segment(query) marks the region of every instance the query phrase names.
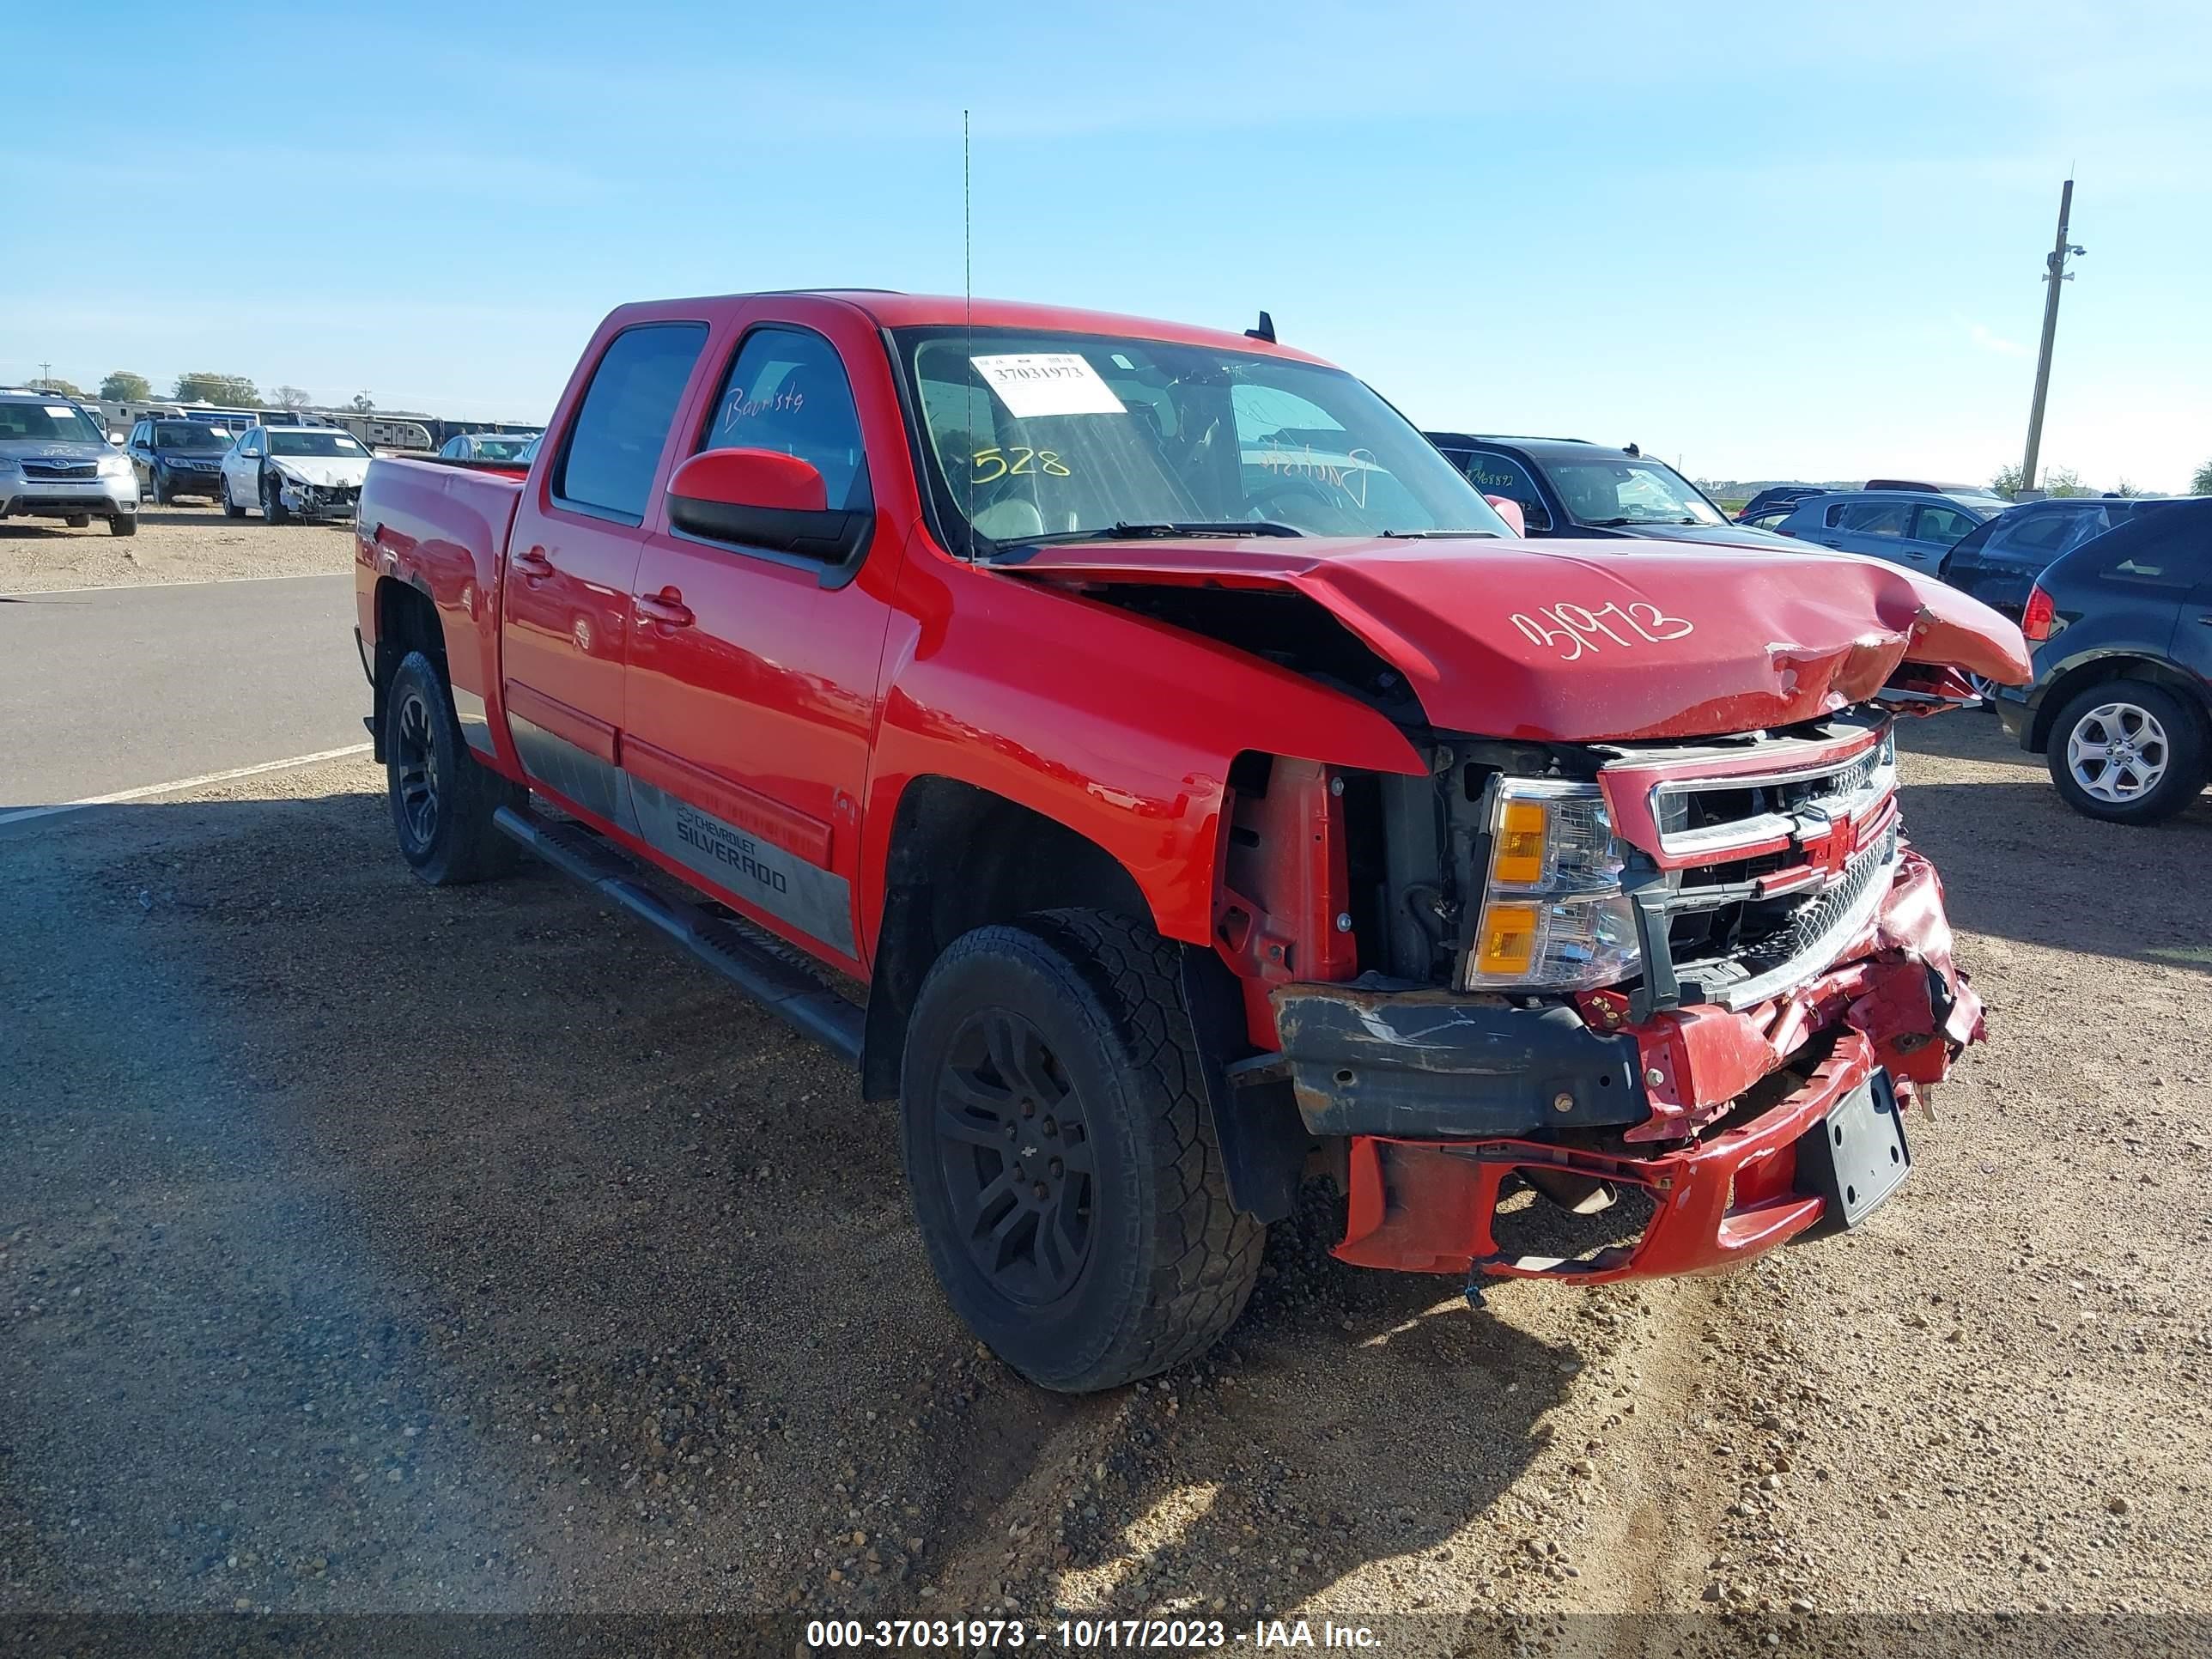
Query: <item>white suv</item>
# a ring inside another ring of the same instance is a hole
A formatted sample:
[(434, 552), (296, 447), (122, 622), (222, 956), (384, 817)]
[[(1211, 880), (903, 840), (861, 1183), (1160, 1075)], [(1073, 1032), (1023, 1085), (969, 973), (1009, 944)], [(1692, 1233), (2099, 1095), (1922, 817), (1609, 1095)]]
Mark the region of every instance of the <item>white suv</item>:
[(0, 391), (0, 519), (27, 518), (59, 519), (71, 527), (85, 527), (94, 517), (105, 518), (113, 535), (131, 535), (137, 532), (139, 491), (130, 459), (111, 445), (100, 423), (70, 399), (35, 391)]

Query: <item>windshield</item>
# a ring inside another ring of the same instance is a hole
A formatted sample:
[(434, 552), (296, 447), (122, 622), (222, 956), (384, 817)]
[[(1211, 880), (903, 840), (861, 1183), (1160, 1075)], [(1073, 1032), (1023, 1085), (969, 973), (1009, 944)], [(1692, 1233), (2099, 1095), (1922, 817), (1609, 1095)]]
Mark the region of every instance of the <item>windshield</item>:
[(1630, 524), (1722, 525), (1725, 517), (1670, 467), (1652, 459), (1624, 458), (1597, 460), (1545, 461), (1544, 469), (1575, 522), (1591, 527)]
[(272, 429), (269, 434), (270, 453), (275, 456), (368, 457), (368, 451), (349, 434), (337, 431), (307, 431)]
[(0, 402), (0, 441), (18, 441), (106, 443), (106, 433), (75, 405), (64, 403)]
[(1179, 526), (1206, 532), (1367, 536), (1452, 532), (1507, 536), (1503, 520), (1419, 433), (1359, 381), (1337, 369), (1231, 349), (1107, 336), (933, 328), (900, 331), (896, 337), (919, 392), (933, 486), (947, 526), (968, 525), (992, 543), (1105, 538)]
[(228, 448), (231, 441), (229, 435), (210, 426), (195, 422), (161, 422), (155, 428), (154, 447), (158, 449), (202, 452), (218, 452)]

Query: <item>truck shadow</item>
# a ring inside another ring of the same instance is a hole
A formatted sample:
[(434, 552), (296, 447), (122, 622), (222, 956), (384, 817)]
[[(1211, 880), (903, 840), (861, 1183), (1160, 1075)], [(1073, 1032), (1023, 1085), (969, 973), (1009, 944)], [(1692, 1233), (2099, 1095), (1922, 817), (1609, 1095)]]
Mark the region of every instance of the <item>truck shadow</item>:
[(2172, 968), (2212, 973), (2212, 901), (2201, 875), (2212, 852), (2212, 794), (2205, 794), (2173, 820), (2148, 828), (2123, 827), (2087, 818), (2066, 807), (2050, 781), (2040, 757), (2024, 753), (2002, 732), (1993, 717), (1954, 714), (1905, 727), (1900, 803), (1908, 835), (1935, 861), (1943, 878), (1952, 922), (1960, 931), (2064, 951), (2082, 951)]
[[(1151, 1386), (1071, 1402), (1037, 1391), (980, 1352), (936, 1293), (908, 1214), (892, 1112), (860, 1101), (848, 1073), (637, 927), (547, 872), (462, 890), (420, 887), (390, 851), (385, 805), (366, 766), (347, 766), (348, 793), (98, 809), (0, 839), (0, 872), (23, 897), (24, 948), (0, 974), (0, 994), (29, 1012), (24, 1066), (0, 1085), (0, 1130), (44, 1150), (0, 1171), (0, 1207), (38, 1235), (40, 1273), (97, 1274), (100, 1296), (69, 1304), (2, 1370), (40, 1424), (14, 1441), (27, 1491), (76, 1491), (103, 1543), (169, 1561), (169, 1582), (231, 1602), (238, 1498), (266, 1541), (295, 1526), (334, 1566), (252, 1594), (299, 1610), (538, 1596), (548, 1558), (568, 1563), (561, 1598), (620, 1607), (897, 1611), (930, 1583), (944, 1612), (1011, 1578), (1048, 1599), (1056, 1573), (1086, 1574), (1116, 1604), (1194, 1596), (1278, 1607), (1366, 1563), (1444, 1543), (1527, 1469), (1580, 1354), (1464, 1307), (1453, 1281), (1356, 1273), (1327, 1256), (1334, 1217), (1317, 1196), (1272, 1239), (1259, 1294), (1221, 1349)], [(419, 1481), (452, 1498), (442, 1521), (384, 1514)], [(90, 1367), (117, 1380), (94, 1405), (71, 1382)], [(260, 1465), (285, 1471), (264, 1491), (238, 1473)]]

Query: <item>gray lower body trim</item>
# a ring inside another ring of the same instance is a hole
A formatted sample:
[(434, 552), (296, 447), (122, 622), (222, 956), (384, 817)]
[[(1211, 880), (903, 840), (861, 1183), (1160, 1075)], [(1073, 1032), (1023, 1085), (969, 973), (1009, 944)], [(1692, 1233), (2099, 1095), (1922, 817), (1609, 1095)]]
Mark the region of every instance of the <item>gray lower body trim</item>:
[(678, 864), (849, 957), (856, 955), (849, 884), (844, 878), (634, 776), (553, 733), (509, 713), (508, 728), (528, 774), (586, 809), (626, 830)]

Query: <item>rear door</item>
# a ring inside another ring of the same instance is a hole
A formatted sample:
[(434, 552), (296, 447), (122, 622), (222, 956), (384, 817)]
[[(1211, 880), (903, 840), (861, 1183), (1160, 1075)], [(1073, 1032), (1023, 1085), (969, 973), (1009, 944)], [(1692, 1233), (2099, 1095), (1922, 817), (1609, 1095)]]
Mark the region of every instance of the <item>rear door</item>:
[(572, 806), (611, 823), (620, 818), (618, 775), (632, 586), (646, 538), (646, 517), (665, 481), (678, 416), (709, 331), (704, 320), (677, 319), (632, 322), (600, 343), (589, 381), (574, 407), (553, 464), (528, 483), (511, 530), (501, 587), (501, 696), (511, 737), (531, 777)]
[[(659, 500), (636, 580), (623, 766), (636, 834), (703, 886), (777, 931), (858, 969), (859, 827), (890, 608), (902, 548), (896, 528), (884, 522), (844, 564), (675, 530)], [(683, 449), (763, 448), (808, 460), (822, 472), (830, 509), (864, 510), (874, 505), (872, 477), (896, 466), (905, 439), (888, 395), (855, 398), (865, 374), (886, 381), (883, 345), (862, 318), (824, 311), (807, 327), (766, 301), (745, 307), (714, 339), (714, 397), (695, 410)]]

